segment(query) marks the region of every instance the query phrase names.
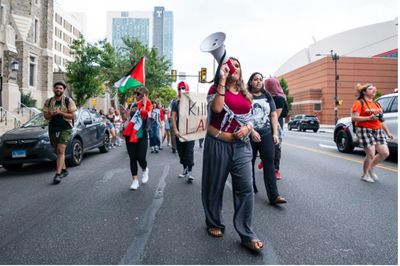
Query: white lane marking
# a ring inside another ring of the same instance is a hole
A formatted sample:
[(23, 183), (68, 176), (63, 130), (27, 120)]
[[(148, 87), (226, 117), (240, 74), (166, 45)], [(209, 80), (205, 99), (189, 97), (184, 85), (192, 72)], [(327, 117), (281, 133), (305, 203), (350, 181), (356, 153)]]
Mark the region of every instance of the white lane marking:
[(336, 150), (338, 148), (335, 146), (326, 145), (322, 144), (319, 144), (320, 147), (325, 148), (332, 149)]
[(135, 235), (134, 240), (128, 249), (121, 261), (120, 264), (127, 265), (142, 264), (141, 261), (143, 257), (143, 253), (148, 240), (152, 231), (154, 223), (157, 213), (161, 206), (163, 202), (164, 191), (166, 184), (166, 178), (168, 174), (170, 167), (169, 165), (164, 165), (163, 173), (161, 177), (153, 197), (153, 201), (150, 205), (146, 210), (144, 214), (143, 221), (135, 231), (137, 232)]

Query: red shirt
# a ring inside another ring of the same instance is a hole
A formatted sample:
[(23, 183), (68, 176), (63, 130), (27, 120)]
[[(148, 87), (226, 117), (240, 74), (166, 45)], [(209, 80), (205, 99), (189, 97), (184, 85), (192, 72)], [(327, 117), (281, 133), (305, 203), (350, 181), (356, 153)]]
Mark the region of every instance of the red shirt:
[[(240, 91), (237, 95), (228, 90), (226, 90), (225, 95), (225, 104), (236, 114), (246, 114), (250, 112), (251, 108), (251, 103)], [(217, 129), (220, 129), (222, 121), (226, 112), (225, 110), (222, 110), (221, 113), (216, 113), (212, 111), (211, 122), (210, 124)], [(228, 123), (224, 125), (222, 131), (225, 132), (233, 133), (239, 125), (235, 119), (233, 119), (229, 127), (225, 131), (225, 127), (229, 124)], [(209, 90), (208, 95), (216, 93), (216, 89), (214, 85), (212, 85)]]

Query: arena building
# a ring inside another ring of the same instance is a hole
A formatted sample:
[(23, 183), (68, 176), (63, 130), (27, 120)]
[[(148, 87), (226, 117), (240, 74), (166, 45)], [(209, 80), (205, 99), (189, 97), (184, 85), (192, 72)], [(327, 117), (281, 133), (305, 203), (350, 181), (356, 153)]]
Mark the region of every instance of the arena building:
[[(355, 84), (360, 83), (373, 83), (382, 95), (392, 93), (394, 89), (398, 87), (398, 32), (398, 18), (393, 20), (357, 28), (334, 35), (319, 41), (300, 51), (283, 64), (274, 75), (287, 81), (290, 96), (294, 96), (291, 115), (302, 114), (316, 114), (320, 120), (321, 124), (335, 124), (335, 107), (337, 118), (345, 117), (350, 115), (350, 109), (355, 99)], [(336, 61), (337, 82), (335, 91), (335, 63)], [(336, 102), (340, 103), (336, 108)]]

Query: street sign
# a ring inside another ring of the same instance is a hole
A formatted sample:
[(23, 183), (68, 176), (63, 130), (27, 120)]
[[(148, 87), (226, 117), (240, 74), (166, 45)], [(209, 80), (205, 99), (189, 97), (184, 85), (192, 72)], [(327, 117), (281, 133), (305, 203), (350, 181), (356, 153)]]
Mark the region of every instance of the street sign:
[(180, 80), (186, 80), (186, 72), (179, 72), (178, 75)]

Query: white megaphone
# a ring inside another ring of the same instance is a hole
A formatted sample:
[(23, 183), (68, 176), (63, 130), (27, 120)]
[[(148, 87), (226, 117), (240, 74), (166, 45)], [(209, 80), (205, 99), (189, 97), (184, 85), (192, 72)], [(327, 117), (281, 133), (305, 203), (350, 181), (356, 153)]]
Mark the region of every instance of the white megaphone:
[(202, 42), (200, 46), (201, 51), (211, 53), (217, 62), (220, 63), (224, 64), (226, 63), (229, 68), (229, 74), (233, 74), (234, 73), (236, 69), (233, 65), (229, 57), (226, 53), (226, 51), (224, 43), (226, 37), (225, 33), (221, 32), (216, 32), (206, 37)]

